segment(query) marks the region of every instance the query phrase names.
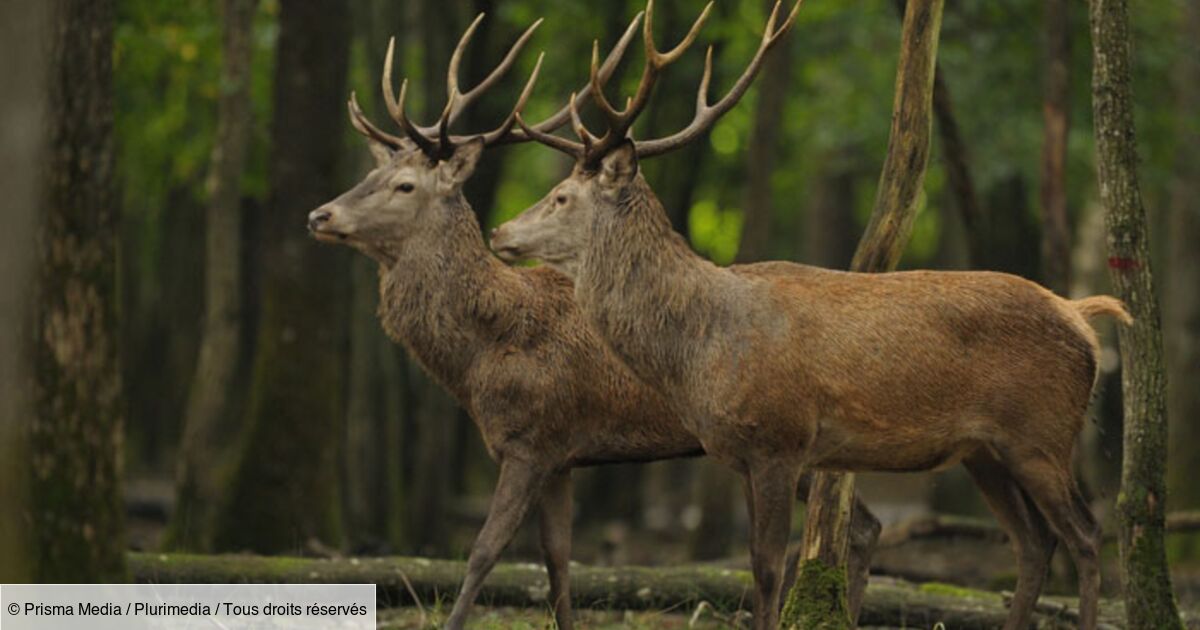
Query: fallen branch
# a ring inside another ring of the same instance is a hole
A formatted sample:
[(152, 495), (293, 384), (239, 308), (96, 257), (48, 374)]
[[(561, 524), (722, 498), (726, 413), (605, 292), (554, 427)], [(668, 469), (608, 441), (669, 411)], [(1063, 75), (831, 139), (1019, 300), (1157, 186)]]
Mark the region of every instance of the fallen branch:
[[(378, 558), (314, 559), (289, 557), (169, 555), (134, 553), (129, 556), (130, 571), (137, 582), (153, 583), (376, 583), (379, 607), (427, 604), (454, 596), (464, 573), (464, 562), (401, 557)], [(751, 578), (747, 571), (701, 565), (603, 568), (572, 566), (572, 599), (577, 607), (586, 608), (693, 611), (702, 601), (722, 615), (750, 608)], [(937, 584), (918, 585), (900, 580), (875, 577), (868, 588), (860, 620), (863, 625), (930, 627), (941, 621), (946, 627), (990, 629), (1002, 626), (1007, 613), (1001, 594)], [(548, 589), (546, 573), (540, 565), (525, 563), (500, 563), (488, 577), (479, 601), (483, 604), (545, 608)], [(1069, 618), (1075, 601), (1055, 598), (1056, 604), (1041, 607), (1038, 619)], [(1101, 608), (1104, 622), (1119, 628), (1123, 625), (1119, 604), (1108, 602)]]

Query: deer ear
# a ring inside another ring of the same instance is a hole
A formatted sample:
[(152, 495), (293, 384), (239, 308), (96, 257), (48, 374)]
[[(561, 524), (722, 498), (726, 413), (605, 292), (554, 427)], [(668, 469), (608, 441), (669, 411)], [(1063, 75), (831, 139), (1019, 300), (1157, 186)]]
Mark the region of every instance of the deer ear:
[(600, 172), (600, 182), (607, 186), (617, 186), (631, 181), (638, 171), (638, 163), (635, 146), (631, 140), (625, 139), (621, 144), (602, 158)]
[(368, 147), (375, 161), (377, 167), (382, 167), (390, 162), (394, 152), (387, 146), (380, 142), (368, 137)]
[(481, 156), (484, 148), (484, 142), (482, 137), (476, 137), (456, 148), (452, 156), (440, 165), (439, 172), (445, 184), (461, 185), (472, 175)]

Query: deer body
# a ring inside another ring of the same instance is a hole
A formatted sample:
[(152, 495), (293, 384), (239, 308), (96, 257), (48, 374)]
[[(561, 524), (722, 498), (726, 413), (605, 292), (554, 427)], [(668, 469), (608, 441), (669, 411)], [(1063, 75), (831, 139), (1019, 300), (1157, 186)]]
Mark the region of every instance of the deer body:
[[(638, 376), (664, 393), (708, 451), (719, 457), (765, 446), (801, 458), (805, 466), (836, 470), (927, 470), (952, 465), (977, 449), (1036, 442), (1040, 449), (1069, 454), (1082, 423), (1095, 375), (1096, 335), (1075, 306), (1035, 284), (1015, 276), (989, 272), (903, 272), (887, 274), (855, 274), (783, 262), (717, 267), (693, 253), (671, 230), (639, 176), (637, 201), (613, 214), (599, 213), (579, 273), (577, 294), (580, 305), (613, 348)], [(1041, 422), (1052, 415), (1065, 421)]]

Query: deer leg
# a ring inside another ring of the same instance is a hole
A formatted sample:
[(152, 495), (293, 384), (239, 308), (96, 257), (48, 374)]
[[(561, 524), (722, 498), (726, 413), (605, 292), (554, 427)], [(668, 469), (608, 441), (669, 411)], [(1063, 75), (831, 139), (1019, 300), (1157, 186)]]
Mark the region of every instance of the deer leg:
[(540, 516), (540, 528), (541, 544), (550, 582), (550, 600), (553, 608), (558, 630), (569, 630), (573, 627), (569, 583), (569, 563), (572, 539), (572, 493), (570, 469), (551, 474), (547, 480), (542, 492)]
[(965, 466), (980, 489), (997, 520), (1012, 540), (1018, 557), (1018, 578), (1004, 630), (1022, 630), (1029, 627), (1033, 611), (1044, 583), (1056, 540), (1036, 506), (1026, 497), (1020, 486), (1002, 464), (989, 454), (979, 453), (964, 461)]
[(1099, 549), (1101, 538), (1100, 527), (1082, 497), (1072, 477), (1069, 454), (1054, 461), (1041, 454), (1013, 458), (1013, 473), (1070, 553), (1077, 569), (1080, 589), (1079, 610), (1079, 629), (1094, 630), (1097, 622), (1099, 592), (1100, 588)]
[(800, 470), (795, 466), (781, 462), (771, 462), (751, 468), (749, 485), (752, 494), (753, 508), (751, 559), (756, 588), (755, 613), (755, 627), (761, 630), (773, 630), (778, 626), (780, 610), (785, 558), (790, 530), (795, 489)]
[(444, 627), (451, 630), (461, 630), (486, 576), (493, 567), (503, 549), (510, 543), (533, 501), (538, 495), (545, 477), (545, 471), (520, 461), (506, 460), (501, 464), (498, 484), (494, 493), (486, 520), (471, 550), (467, 564), (467, 572), (451, 613)]

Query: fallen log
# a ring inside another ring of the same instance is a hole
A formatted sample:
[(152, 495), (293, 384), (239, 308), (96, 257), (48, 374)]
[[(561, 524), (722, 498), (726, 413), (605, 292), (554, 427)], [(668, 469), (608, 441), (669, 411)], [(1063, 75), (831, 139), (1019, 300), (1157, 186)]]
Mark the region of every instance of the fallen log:
[[(465, 562), (405, 557), (322, 559), (236, 555), (196, 555), (132, 553), (129, 557), (130, 571), (137, 583), (374, 583), (377, 587), (377, 600), (380, 608), (430, 603), (454, 597), (465, 570)], [(702, 565), (667, 567), (622, 567), (608, 568), (572, 565), (572, 600), (577, 607), (636, 610), (673, 610), (685, 613), (704, 602), (724, 614), (750, 608), (752, 580), (747, 571)], [(897, 579), (874, 577), (869, 584), (859, 624), (899, 627), (931, 627), (939, 621), (949, 628), (988, 629), (1001, 627), (1007, 614), (1002, 594), (931, 583), (919, 585)], [(545, 607), (548, 590), (546, 573), (540, 565), (529, 563), (499, 563), (487, 579), (479, 603), (498, 606)], [(1042, 598), (1055, 604), (1041, 607), (1036, 617), (1040, 627), (1055, 627), (1054, 622), (1069, 624), (1076, 605), (1070, 598)], [(1106, 601), (1102, 606), (1102, 622), (1112, 627), (1123, 627), (1120, 603)]]

